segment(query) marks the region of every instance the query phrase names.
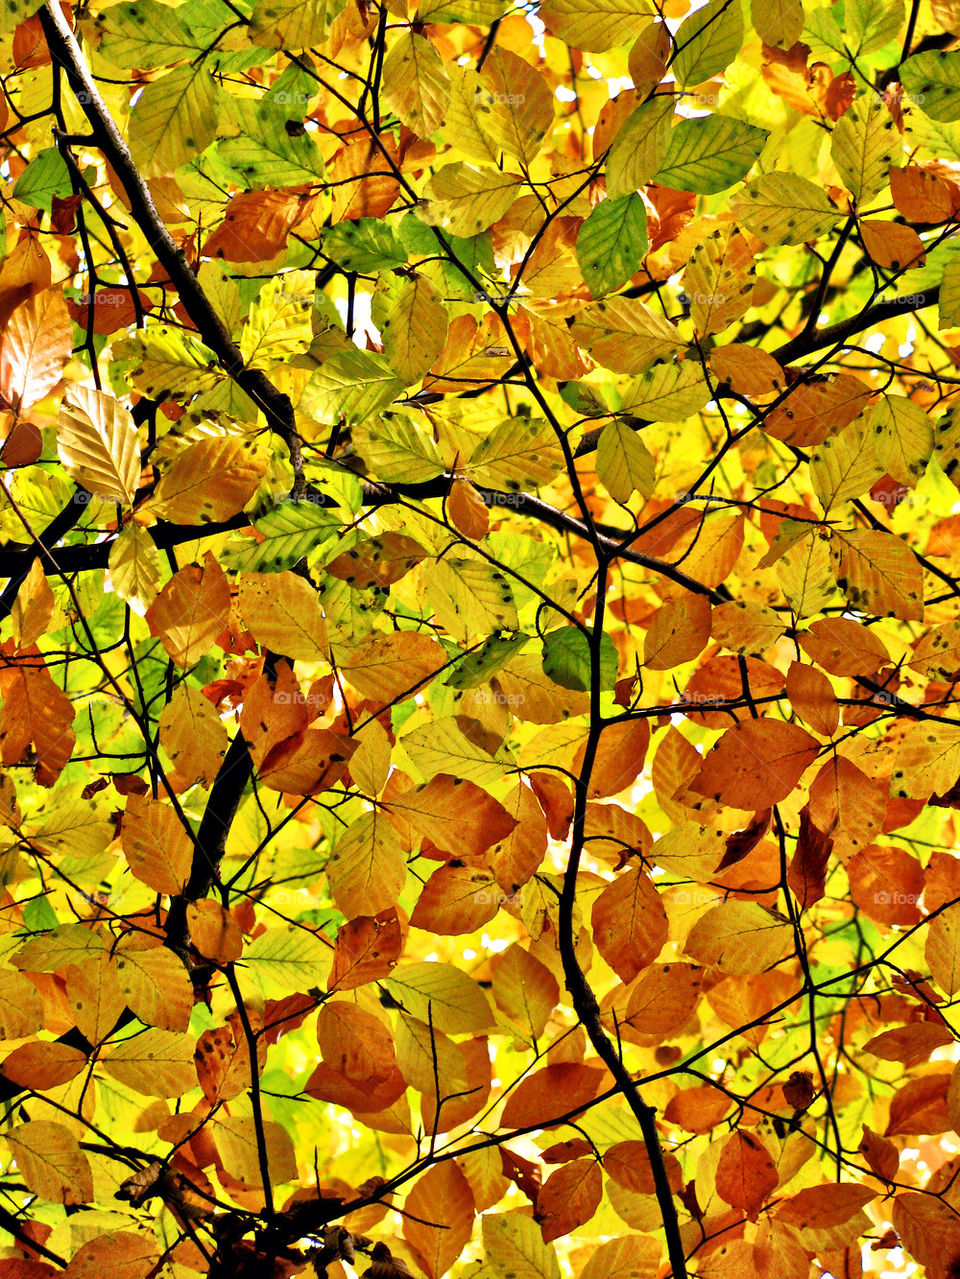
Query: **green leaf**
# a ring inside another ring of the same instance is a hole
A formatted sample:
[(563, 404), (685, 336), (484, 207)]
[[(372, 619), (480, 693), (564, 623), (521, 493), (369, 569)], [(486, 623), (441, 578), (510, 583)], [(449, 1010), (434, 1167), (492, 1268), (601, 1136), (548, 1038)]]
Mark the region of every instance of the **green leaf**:
[(834, 228), (841, 216), (824, 191), (806, 178), (789, 172), (764, 174), (755, 179), (734, 195), (731, 204), (737, 220), (769, 245), (802, 244), (818, 238)]
[(211, 75), (199, 66), (185, 65), (169, 72), (143, 89), (132, 110), (129, 131), (130, 147), (134, 160), (145, 176), (158, 176), (172, 172), (207, 147), (216, 135), (218, 116), (218, 88)]
[(357, 349), (350, 349), (331, 356), (310, 378), (298, 407), (298, 415), (312, 421), (332, 422), (342, 417), (349, 422), (358, 422), (373, 415), (390, 404), (403, 388), (402, 382), (382, 356)]
[[(555, 683), (565, 688), (587, 692), (591, 686), (591, 650), (589, 638), (579, 627), (569, 626), (550, 632), (543, 637), (542, 664), (544, 674)], [(601, 689), (611, 689), (615, 683), (618, 665), (617, 653), (611, 637), (606, 633), (601, 636), (599, 679)]]
[(899, 70), (901, 83), (917, 106), (931, 119), (941, 122), (951, 122), (960, 120), (960, 52), (929, 51), (914, 55), (903, 63)]
[(311, 133), (287, 133), (288, 113), (282, 105), (260, 106), (246, 100), (231, 100), (230, 115), (239, 128), (239, 136), (226, 139), (218, 145), (218, 153), (242, 178), (242, 184), (248, 188), (293, 186), (318, 181), (324, 174), (323, 156)]
[(835, 125), (831, 141), (831, 155), (842, 180), (858, 204), (869, 203), (888, 186), (888, 172), (891, 164), (903, 162), (901, 140), (892, 116), (883, 101), (874, 95), (858, 99)]
[(743, 42), (744, 28), (741, 0), (709, 0), (708, 3), (685, 19), (676, 32), (677, 53), (671, 65), (678, 84), (684, 87), (697, 85), (721, 73), (737, 55)]
[(713, 194), (726, 190), (744, 177), (760, 154), (768, 136), (768, 131), (725, 116), (714, 115), (707, 117), (681, 121), (671, 131), (664, 160), (654, 180), (660, 184), (676, 190), (686, 190), (699, 194)]
[(339, 531), (340, 522), (336, 512), (308, 501), (288, 501), (280, 504), (255, 521), (253, 526), (262, 539), (236, 538), (227, 543), (220, 555), (220, 562), (225, 569), (263, 572), (280, 571), (291, 567)]
[[(407, 250), (399, 241), (393, 229), (380, 219), (364, 218), (342, 223), (330, 229), (324, 236), (323, 251), (333, 261), (346, 270), (369, 273), (391, 269), (404, 265), (407, 259)], [(422, 227), (432, 242), (429, 252), (436, 252), (436, 241), (427, 227)]]
[(490, 636), (477, 651), (465, 654), (442, 683), (459, 690), (467, 690), (477, 688), (488, 682), (528, 641), (529, 637), (523, 634), (508, 638)]
[(634, 193), (618, 198), (605, 200), (592, 211), (581, 228), (577, 238), (576, 251), (580, 269), (595, 298), (599, 297), (621, 286), (640, 269), (647, 246), (647, 228), (645, 207), (640, 193)]
[(65, 198), (73, 194), (69, 169), (56, 147), (41, 151), (17, 179), (12, 192), (13, 197), (32, 207), (51, 212), (53, 197)]

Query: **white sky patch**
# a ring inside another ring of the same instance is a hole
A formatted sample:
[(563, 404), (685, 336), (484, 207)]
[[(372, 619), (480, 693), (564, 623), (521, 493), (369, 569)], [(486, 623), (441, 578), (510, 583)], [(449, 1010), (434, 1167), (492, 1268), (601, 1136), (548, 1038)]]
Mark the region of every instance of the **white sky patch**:
[[(353, 316), (354, 332), (351, 336), (355, 344), (362, 349), (366, 349), (366, 340), (368, 336), (376, 343), (380, 343), (381, 339), (379, 332), (373, 324), (371, 317), (371, 295), (357, 291), (354, 300), (354, 312)], [(346, 327), (347, 321), (348, 302), (346, 297), (332, 299), (341, 319)]]
[(913, 354), (915, 349), (914, 345), (917, 335), (917, 329), (912, 323), (908, 329), (905, 342), (899, 345), (898, 350), (898, 354), (900, 358), (905, 358)]
[(558, 85), (555, 91), (555, 95), (557, 99), (563, 102), (573, 102), (577, 100), (577, 95), (575, 91), (563, 85)]
[(885, 335), (877, 333), (869, 335), (865, 340), (863, 345), (873, 354), (879, 354), (885, 340)]

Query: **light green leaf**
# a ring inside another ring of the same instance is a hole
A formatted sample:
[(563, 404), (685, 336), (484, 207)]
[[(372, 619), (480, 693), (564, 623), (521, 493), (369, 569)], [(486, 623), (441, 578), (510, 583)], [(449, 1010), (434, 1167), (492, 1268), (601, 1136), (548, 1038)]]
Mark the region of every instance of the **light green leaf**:
[(490, 1007), (480, 987), (467, 974), (449, 963), (427, 962), (398, 966), (382, 984), (392, 997), (409, 1015), (433, 1026), (443, 1034), (472, 1034), (489, 1028), (494, 1024)]
[(220, 555), (220, 562), (225, 569), (264, 572), (282, 571), (291, 567), (339, 531), (340, 521), (335, 512), (308, 501), (288, 501), (280, 504), (255, 521), (254, 526), (261, 540), (237, 537), (227, 543)]
[(154, 69), (195, 57), (203, 46), (192, 34), (176, 9), (157, 0), (133, 0), (133, 3), (122, 3), (96, 13), (92, 16), (93, 28), (99, 35), (101, 54), (116, 66)]
[(649, 421), (680, 421), (701, 409), (710, 398), (710, 390), (699, 361), (693, 358), (679, 362), (654, 364), (629, 383), (623, 394), (621, 410)]
[(901, 83), (915, 104), (931, 119), (946, 123), (960, 120), (960, 52), (927, 51), (913, 56), (901, 64), (899, 71)]
[(417, 206), (416, 213), (424, 221), (456, 236), (471, 237), (480, 233), (504, 216), (520, 193), (521, 177), (496, 170), (478, 171), (465, 164), (457, 163), (445, 166), (427, 182), (424, 192), (424, 203)]
[(758, 35), (767, 46), (789, 49), (800, 39), (804, 24), (804, 14), (801, 0), (751, 0), (751, 21)]
[(618, 419), (607, 424), (601, 433), (597, 453), (597, 474), (615, 501), (624, 504), (635, 490), (647, 499), (652, 495), (655, 481), (655, 461), (635, 430)]
[(297, 410), (298, 417), (315, 422), (334, 422), (341, 417), (349, 422), (359, 422), (389, 405), (402, 390), (402, 382), (384, 358), (369, 352), (351, 348), (333, 356), (310, 377)]
[(960, 257), (950, 261), (945, 267), (939, 293), (939, 310), (938, 325), (941, 330), (960, 324)]
[(875, 95), (868, 95), (857, 100), (835, 125), (831, 143), (831, 154), (841, 179), (859, 205), (869, 203), (887, 187), (889, 166), (902, 163), (902, 146), (895, 122), (886, 105)]
[[(369, 273), (395, 268), (404, 265), (407, 259), (407, 250), (399, 241), (393, 229), (380, 219), (364, 218), (338, 224), (324, 235), (323, 248), (326, 255), (346, 270)], [(436, 252), (436, 242), (427, 228), (423, 228), (432, 241), (426, 252)]]
[(684, 87), (697, 85), (721, 73), (737, 55), (743, 42), (744, 28), (741, 0), (708, 0), (707, 4), (690, 15), (681, 24), (675, 36), (677, 52), (671, 66), (678, 84)]
[(883, 395), (874, 407), (871, 424), (874, 430), (877, 461), (892, 478), (914, 488), (925, 470), (934, 447), (934, 434), (932, 420), (920, 405), (902, 395)]
[(238, 136), (225, 139), (217, 148), (220, 157), (241, 175), (243, 185), (249, 188), (294, 186), (318, 181), (324, 174), (323, 158), (316, 141), (309, 132), (289, 134), (286, 128), (290, 113), (280, 105), (259, 106), (247, 100), (230, 99), (230, 114), (240, 131)]
[(592, 210), (579, 232), (576, 245), (578, 263), (584, 278), (594, 296), (599, 297), (618, 288), (640, 269), (647, 246), (646, 214), (641, 195), (637, 192), (623, 197), (605, 200)]
[(392, 412), (373, 417), (353, 432), (354, 444), (373, 477), (386, 483), (401, 482), (419, 483), (434, 478), (445, 470), (443, 458), (434, 440), (405, 412)]
[(656, 95), (633, 111), (617, 132), (607, 156), (605, 171), (608, 196), (614, 198), (634, 193), (651, 180), (663, 163), (674, 117), (674, 100), (672, 95)]
[(896, 38), (905, 20), (904, 0), (846, 0), (844, 11), (844, 28), (850, 53), (855, 57), (877, 51)]
[(744, 177), (758, 157), (768, 136), (767, 131), (726, 116), (712, 115), (708, 117), (680, 121), (671, 131), (664, 160), (655, 178), (655, 182), (673, 189), (691, 191), (698, 194), (713, 194), (726, 190)]
[(346, 0), (257, 0), (251, 16), (249, 30), (252, 43), (263, 47), (300, 52), (321, 44), (327, 39), (330, 23), (346, 8)]
[(833, 229), (841, 215), (822, 189), (802, 176), (786, 172), (776, 172), (756, 178), (732, 198), (732, 208), (738, 221), (769, 245), (800, 244), (816, 239)]
[(500, 569), (484, 560), (446, 556), (424, 570), (424, 597), (443, 627), (459, 642), (466, 644), (478, 635), (485, 636), (500, 630), (514, 631), (518, 625), (517, 611), (509, 578)]
[(216, 136), (218, 117), (218, 90), (212, 76), (200, 66), (185, 65), (169, 72), (143, 89), (132, 110), (129, 129), (130, 148), (135, 162), (145, 176), (152, 177), (170, 173), (205, 149)]
[(270, 927), (245, 950), (242, 964), (266, 1000), (280, 998), (295, 992), (324, 986), (331, 961), (332, 951), (330, 945), (309, 929), (292, 925)]
[(54, 147), (39, 152), (16, 181), (12, 192), (13, 198), (33, 207), (50, 213), (53, 197), (66, 198), (72, 194), (70, 172), (58, 149)]

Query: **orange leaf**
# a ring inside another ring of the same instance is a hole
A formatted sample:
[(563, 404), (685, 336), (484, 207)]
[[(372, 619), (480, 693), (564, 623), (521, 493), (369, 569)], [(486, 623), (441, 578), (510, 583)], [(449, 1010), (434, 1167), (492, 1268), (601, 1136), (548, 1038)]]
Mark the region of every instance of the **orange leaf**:
[(230, 589), (226, 578), (212, 554), (207, 552), (202, 565), (190, 564), (175, 574), (150, 606), (145, 615), (152, 635), (159, 636), (164, 648), (174, 663), (182, 667), (192, 666), (207, 652), (228, 624), (230, 609)]
[(603, 1180), (599, 1164), (593, 1158), (579, 1159), (560, 1168), (551, 1174), (541, 1188), (537, 1197), (535, 1216), (540, 1223), (544, 1241), (549, 1242), (577, 1229), (592, 1217), (600, 1205), (603, 1191)]
[(350, 990), (389, 975), (401, 952), (402, 936), (396, 910), (393, 906), (376, 916), (361, 916), (349, 921), (338, 930), (331, 973), (328, 982), (328, 989)]
[(508, 1098), (500, 1122), (500, 1128), (518, 1128), (537, 1125), (547, 1128), (555, 1125), (556, 1121), (562, 1116), (588, 1107), (603, 1087), (607, 1072), (598, 1066), (572, 1062), (566, 1062), (548, 1066), (524, 1078)]
[(773, 1159), (759, 1138), (747, 1131), (736, 1131), (726, 1140), (716, 1170), (716, 1192), (733, 1207), (742, 1209), (751, 1219), (755, 1219), (763, 1202), (776, 1187), (779, 1179)]
[(707, 756), (700, 771), (691, 784), (692, 789), (733, 807), (754, 811), (771, 806), (786, 798), (797, 784), (805, 770), (817, 757), (819, 746), (815, 739), (797, 725), (773, 719), (750, 719), (739, 723), (726, 731)]
[(291, 190), (261, 190), (241, 192), (231, 197), (227, 205), (223, 221), (214, 233), (206, 239), (203, 248), (203, 256), (239, 263), (267, 261), (277, 256), (286, 246), (288, 236), (300, 217), (309, 198), (308, 194)]
[(472, 1233), (474, 1213), (474, 1199), (469, 1183), (460, 1168), (451, 1160), (434, 1166), (417, 1179), (404, 1204), (403, 1235), (421, 1257), (428, 1279), (438, 1279), (448, 1271), (459, 1258)]
[(496, 881), (487, 871), (473, 866), (448, 864), (438, 868), (423, 887), (410, 920), (411, 926), (442, 935), (454, 935), (474, 932), (496, 915), (504, 895)]
[(0, 346), (0, 391), (7, 403), (22, 413), (47, 396), (60, 382), (63, 370), (70, 358), (73, 344), (71, 322), (60, 288), (45, 290), (30, 297), (13, 311), (4, 329)]
[(632, 981), (644, 967), (654, 961), (667, 938), (668, 924), (663, 904), (655, 887), (647, 875), (639, 869), (632, 869), (622, 873), (604, 889), (594, 903), (591, 919), (595, 945), (604, 959), (623, 981)]
[(78, 1075), (87, 1064), (87, 1056), (77, 1049), (57, 1042), (35, 1041), (20, 1046), (7, 1056), (0, 1069), (6, 1078), (22, 1086), (42, 1091), (62, 1086)]

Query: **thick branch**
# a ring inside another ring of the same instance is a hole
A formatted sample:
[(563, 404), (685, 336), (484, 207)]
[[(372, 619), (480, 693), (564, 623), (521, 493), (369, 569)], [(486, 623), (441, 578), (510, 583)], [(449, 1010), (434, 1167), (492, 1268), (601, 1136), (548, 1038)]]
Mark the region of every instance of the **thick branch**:
[[(115, 172), (125, 192), (133, 218), (153, 248), (203, 341), (216, 355), (225, 370), (262, 411), (271, 429), (287, 443), (297, 480), (296, 488), (302, 488), (302, 455), (292, 407), (288, 397), (274, 387), (263, 371), (245, 367), (241, 352), (202, 289), (181, 248), (177, 246), (161, 218), (146, 183), (136, 167), (128, 147), (99, 92), (75, 38), (57, 0), (53, 0), (38, 12), (51, 57), (63, 67), (71, 88), (89, 120), (96, 144)], [(130, 287), (135, 289), (135, 281), (129, 280)]]
[[(726, 597), (723, 591), (716, 591), (693, 578), (671, 563), (628, 548), (621, 551), (621, 543), (634, 535), (632, 531), (596, 524), (599, 543), (605, 554), (642, 567), (666, 577), (694, 593), (705, 594), (719, 602)], [(481, 488), (479, 492), (488, 507), (508, 506), (518, 514), (545, 524), (559, 532), (592, 541), (591, 535), (580, 520), (557, 509), (533, 495)], [(106, 568), (112, 541), (55, 548), (56, 539), (49, 533), (62, 523), (59, 515), (40, 536), (58, 570), (67, 574)], [(453, 476), (443, 475), (431, 481), (417, 484), (364, 484), (363, 504), (371, 509), (402, 502), (445, 497)], [(150, 530), (158, 549), (167, 549), (204, 537), (249, 527), (251, 516), (241, 513), (225, 521), (200, 525), (183, 525), (160, 522)], [(0, 550), (0, 576), (12, 579), (0, 597), (0, 603), (7, 597), (11, 606), (17, 590), (9, 595), (13, 581), (19, 585), (37, 554), (33, 546), (10, 545)], [(333, 499), (321, 491), (310, 490), (306, 498), (320, 506), (333, 506)], [(67, 528), (77, 521), (72, 518)]]
[(846, 319), (826, 328), (803, 332), (773, 352), (774, 357), (782, 366), (827, 347), (844, 345), (848, 338), (888, 319), (918, 311), (935, 304), (939, 297), (939, 288), (922, 293), (907, 295), (879, 303)]

